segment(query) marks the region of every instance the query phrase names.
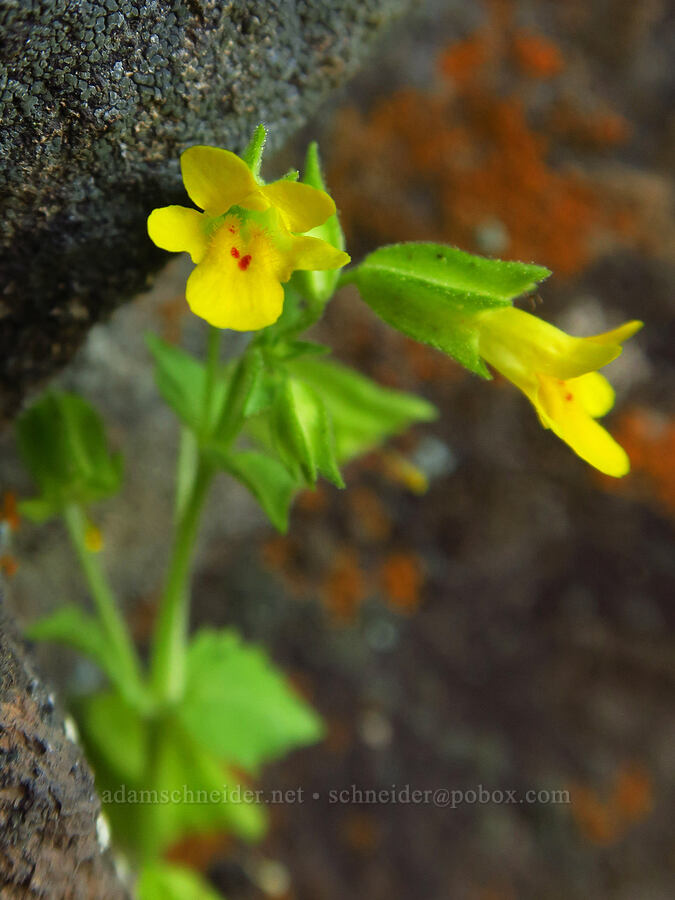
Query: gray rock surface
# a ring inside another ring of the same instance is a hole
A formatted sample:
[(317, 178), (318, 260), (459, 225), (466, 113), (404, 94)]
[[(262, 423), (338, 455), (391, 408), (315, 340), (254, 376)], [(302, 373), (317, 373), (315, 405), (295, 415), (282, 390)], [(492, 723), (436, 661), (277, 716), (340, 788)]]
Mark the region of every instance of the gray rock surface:
[(241, 151), (256, 124), (263, 120), (271, 129), (270, 142), (276, 147), (299, 126), (331, 88), (344, 81), (362, 59), (376, 33), (411, 0), (129, 0), (72, 3), (63, 0), (0, 0), (0, 422), (15, 413), (27, 388), (43, 380), (71, 357), (91, 325), (141, 289), (165, 257), (146, 239), (145, 220), (152, 207), (184, 200), (177, 155), (190, 144), (209, 143)]
[(128, 900), (130, 893), (118, 879), (107, 846), (107, 826), (101, 816), (99, 800), (94, 789), (94, 777), (74, 739), (73, 726), (65, 724), (53, 696), (37, 674), (22, 642), (8, 618), (0, 594), (0, 894), (4, 900), (63, 898), (71, 900)]

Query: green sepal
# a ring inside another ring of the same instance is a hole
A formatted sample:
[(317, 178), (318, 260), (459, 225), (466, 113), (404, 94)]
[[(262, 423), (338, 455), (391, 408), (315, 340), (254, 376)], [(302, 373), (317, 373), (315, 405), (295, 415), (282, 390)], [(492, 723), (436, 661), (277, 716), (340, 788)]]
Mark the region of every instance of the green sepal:
[(184, 699), (178, 710), (178, 716), (187, 733), (224, 763), (240, 767), (246, 771), (256, 773), (262, 764), (281, 757), (292, 749), (316, 742), (323, 736), (323, 726), (317, 713), (291, 688), (282, 672), (275, 667), (262, 648), (243, 642), (238, 634), (231, 630), (219, 631), (204, 628), (192, 639), (187, 656), (187, 679)]
[(264, 124), (260, 123), (256, 128), (249, 143), (243, 153), (241, 157), (250, 169), (257, 181), (260, 180), (260, 174), (265, 143), (267, 136), (267, 132)]
[[(312, 302), (321, 305), (325, 304), (332, 296), (335, 291), (340, 274), (339, 270), (299, 271), (294, 274), (294, 278), (302, 293)], [(321, 168), (318, 146), (317, 142), (312, 142), (308, 147), (305, 161), (305, 165), (302, 182), (322, 191), (327, 191)], [(309, 231), (308, 235), (325, 241), (339, 250), (345, 250), (345, 238), (336, 212), (328, 218), (325, 222)]]
[(19, 452), (40, 491), (38, 496), (20, 504), (19, 511), (28, 518), (42, 522), (58, 514), (70, 503), (85, 506), (112, 495), (118, 491), (122, 481), (122, 458), (120, 454), (111, 454), (108, 448), (103, 423), (97, 412), (79, 395), (49, 390), (18, 418), (16, 427)]
[(290, 377), (285, 379), (278, 391), (271, 415), (275, 446), (280, 456), (292, 472), (300, 470), (308, 485), (315, 486), (319, 472), (338, 487), (345, 487), (337, 462), (332, 425), (326, 407), (313, 387), (298, 379)]
[(330, 352), (330, 348), (326, 345), (311, 341), (293, 340), (285, 341), (281, 339), (273, 348), (271, 352), (276, 361), (285, 363), (300, 357), (309, 356), (319, 356), (324, 355)]
[(218, 444), (225, 447), (235, 438), (246, 418), (259, 412), (271, 402), (266, 376), (264, 354), (260, 348), (253, 346), (248, 349), (236, 364), (230, 380), (228, 390), (221, 417), (215, 428), (214, 437)]
[(404, 430), (416, 422), (431, 421), (437, 417), (437, 411), (432, 404), (420, 397), (381, 386), (355, 371), (332, 360), (301, 358), (288, 364), (289, 372), (317, 387), (332, 422), (336, 453), (339, 462), (344, 462), (375, 447), (388, 437)]
[(478, 375), (489, 378), (490, 374), (479, 354), (479, 331), (472, 317), (486, 309), (510, 305), (513, 298), (533, 290), (540, 281), (548, 277), (550, 271), (541, 266), (495, 260), (477, 256), (443, 245), (428, 243), (403, 243), (379, 248), (348, 274), (348, 279), (356, 284), (365, 302), (386, 322), (404, 334), (443, 351)]
[(302, 481), (293, 475), (283, 463), (267, 454), (256, 451), (231, 452), (213, 445), (209, 449), (209, 455), (216, 465), (240, 481), (255, 497), (274, 526), (282, 533), (287, 532), (290, 506), (295, 495), (304, 485)]
[(136, 887), (137, 900), (224, 900), (223, 896), (219, 893), (197, 872), (188, 868), (163, 861), (143, 866)]

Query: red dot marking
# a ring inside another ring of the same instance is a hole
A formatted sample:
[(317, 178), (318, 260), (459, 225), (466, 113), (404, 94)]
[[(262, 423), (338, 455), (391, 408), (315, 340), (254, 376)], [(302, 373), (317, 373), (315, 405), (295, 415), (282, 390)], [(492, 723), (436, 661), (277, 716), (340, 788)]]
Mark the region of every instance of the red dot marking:
[(569, 392), (565, 394), (565, 398), (564, 399), (568, 402), (572, 401), (573, 399), (573, 394), (570, 392)]
[(240, 255), (240, 254), (237, 248), (233, 247), (231, 249), (231, 254), (235, 259), (239, 259)]
[(238, 265), (241, 270), (244, 271), (249, 267), (252, 258), (251, 255), (247, 254), (239, 260)]

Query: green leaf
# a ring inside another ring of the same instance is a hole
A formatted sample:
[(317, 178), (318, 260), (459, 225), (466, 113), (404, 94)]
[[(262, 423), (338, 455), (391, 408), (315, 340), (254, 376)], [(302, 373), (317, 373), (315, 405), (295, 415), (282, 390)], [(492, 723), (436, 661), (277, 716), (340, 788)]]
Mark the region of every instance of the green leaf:
[(232, 831), (244, 840), (257, 841), (263, 836), (267, 823), (266, 811), (263, 806), (247, 800), (247, 793), (238, 780), (208, 748), (204, 746), (186, 730), (180, 721), (168, 720), (159, 736), (159, 750), (153, 769), (154, 789), (173, 800), (162, 805), (162, 816), (155, 824), (154, 844), (160, 850), (189, 835)]
[(190, 869), (165, 862), (147, 864), (142, 870), (136, 888), (138, 900), (223, 900), (222, 895), (217, 892), (202, 878), (200, 874)]
[[(334, 293), (340, 274), (340, 270), (325, 270), (321, 271), (300, 271), (296, 273), (296, 283), (301, 286), (302, 291), (310, 300), (324, 305)], [(345, 250), (345, 238), (336, 212), (323, 223), (311, 230), (307, 234), (325, 241), (340, 250)], [(302, 182), (323, 191), (327, 191), (322, 173), (317, 142), (311, 142), (306, 155), (304, 175)]]
[(256, 128), (249, 143), (241, 157), (251, 170), (255, 178), (259, 179), (264, 148), (267, 136), (267, 132), (265, 126), (261, 123)]
[(237, 765), (248, 771), (256, 771), (262, 763), (280, 757), (293, 748), (318, 741), (322, 735), (322, 727), (319, 717), (291, 688), (284, 677), (272, 664), (262, 649), (242, 642), (238, 635), (231, 631), (201, 630), (194, 638), (188, 651), (186, 693), (178, 715), (191, 735), (226, 763)]
[(478, 353), (478, 331), (471, 318), (483, 309), (509, 305), (512, 299), (534, 289), (550, 272), (541, 266), (487, 259), (469, 254), (449, 246), (427, 243), (404, 243), (382, 247), (371, 254), (349, 274), (349, 280), (356, 283), (365, 302), (386, 322), (406, 335), (443, 351), (477, 374), (489, 378), (490, 374)]
[(42, 497), (29, 500), (20, 501), (18, 505), (18, 510), (21, 516), (37, 524), (41, 524), (60, 514), (64, 504), (56, 498), (49, 499)]
[(210, 450), (212, 456), (220, 467), (239, 480), (256, 498), (274, 526), (283, 533), (287, 530), (290, 505), (295, 494), (303, 485), (281, 462), (268, 455), (255, 451), (245, 451), (234, 453), (212, 446)]
[(120, 454), (109, 454), (103, 423), (94, 409), (82, 398), (77, 395), (63, 392), (50, 391), (37, 400), (17, 421), (17, 437), (20, 454), (42, 494), (21, 504), (21, 511), (30, 518), (43, 521), (57, 514), (69, 503), (86, 505), (114, 494), (120, 487), (122, 476), (122, 460)]
[(139, 710), (133, 707), (115, 690), (95, 694), (82, 698), (76, 704), (76, 716), (86, 746), (94, 762), (99, 761), (112, 776), (124, 782), (137, 783), (145, 773), (149, 737), (147, 723)]
[[(87, 755), (95, 770), (97, 786), (117, 842), (126, 847), (134, 855), (155, 856), (173, 843), (191, 834), (231, 831), (247, 841), (261, 839), (266, 827), (266, 810), (251, 799), (237, 777), (211, 752), (187, 732), (181, 722), (170, 714), (164, 719), (146, 717), (131, 707), (116, 693), (104, 693), (84, 698), (75, 705), (75, 713)], [(148, 767), (148, 757), (152, 747), (152, 765)]]
[[(200, 433), (203, 425), (204, 415), (205, 380), (206, 376), (204, 364), (178, 347), (164, 341), (155, 334), (149, 333), (146, 337), (146, 343), (155, 360), (155, 377), (158, 389), (163, 398), (185, 425), (196, 434)], [(228, 388), (229, 381), (227, 369), (223, 368), (220, 372), (213, 389), (213, 401), (211, 405), (212, 425), (219, 414)]]
[(383, 387), (351, 369), (333, 361), (304, 358), (288, 364), (289, 371), (316, 387), (332, 421), (338, 461), (343, 462), (371, 449), (391, 435), (401, 432), (414, 423), (433, 420), (437, 417), (437, 410), (424, 399), (413, 395)]
[(97, 619), (85, 612), (79, 606), (67, 605), (31, 624), (25, 631), (27, 639), (33, 641), (49, 641), (66, 645), (91, 658), (106, 672), (113, 682), (117, 683), (117, 670), (116, 661), (110, 650), (106, 636)]
[(303, 381), (288, 377), (278, 393), (273, 411), (273, 428), (277, 451), (292, 471), (300, 468), (309, 485), (315, 485), (319, 471), (338, 487), (345, 487), (336, 458), (332, 426), (326, 407), (314, 389)]

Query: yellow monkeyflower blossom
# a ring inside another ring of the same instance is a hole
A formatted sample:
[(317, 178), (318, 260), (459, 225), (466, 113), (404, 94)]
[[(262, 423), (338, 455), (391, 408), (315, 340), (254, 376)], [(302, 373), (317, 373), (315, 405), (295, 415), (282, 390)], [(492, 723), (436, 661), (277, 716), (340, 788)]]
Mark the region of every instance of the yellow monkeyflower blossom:
[(535, 408), (544, 427), (549, 428), (572, 448), (580, 457), (605, 474), (619, 478), (629, 472), (630, 462), (624, 450), (595, 419), (606, 414), (614, 404), (614, 391), (608, 380), (596, 370), (606, 365), (621, 353), (623, 343), (643, 326), (639, 321), (628, 322), (609, 332), (585, 338), (572, 337), (554, 326), (513, 306), (484, 311), (477, 316), (480, 354), (489, 364), (523, 391)]
[(305, 184), (282, 179), (266, 185), (259, 183), (245, 162), (228, 150), (196, 145), (181, 154), (181, 169), (185, 187), (190, 198), (202, 211), (175, 205), (154, 210), (148, 218), (148, 236), (161, 248), (175, 252), (187, 251), (196, 265), (187, 282), (186, 299), (193, 312), (216, 327), (244, 331), (261, 329), (275, 322), (282, 312), (284, 295), (282, 286), (296, 270), (319, 270), (340, 268), (349, 262), (350, 257), (327, 242), (303, 233), (321, 224), (335, 212), (335, 204), (327, 193)]

